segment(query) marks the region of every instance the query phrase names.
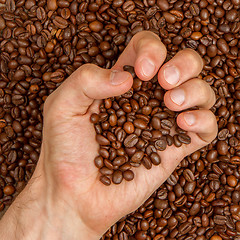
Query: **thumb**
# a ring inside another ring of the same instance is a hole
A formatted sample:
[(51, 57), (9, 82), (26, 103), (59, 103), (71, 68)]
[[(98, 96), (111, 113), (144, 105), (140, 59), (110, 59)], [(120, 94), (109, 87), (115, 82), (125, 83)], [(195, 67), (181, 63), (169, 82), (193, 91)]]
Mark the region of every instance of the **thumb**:
[(47, 111), (62, 118), (66, 118), (78, 115), (82, 115), (86, 114), (88, 109), (91, 105), (95, 99), (103, 99), (123, 94), (131, 88), (133, 81), (131, 74), (127, 72), (108, 69), (103, 69), (93, 64), (85, 64), (77, 70), (67, 79), (63, 82), (61, 86), (48, 97), (45, 103), (44, 109), (45, 113)]

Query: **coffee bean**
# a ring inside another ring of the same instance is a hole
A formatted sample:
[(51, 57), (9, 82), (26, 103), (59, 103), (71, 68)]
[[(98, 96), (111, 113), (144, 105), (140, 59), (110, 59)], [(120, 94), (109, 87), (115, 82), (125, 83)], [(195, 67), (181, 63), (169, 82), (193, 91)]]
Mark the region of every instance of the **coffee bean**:
[(160, 129), (161, 127), (161, 121), (158, 117), (154, 117), (153, 116), (152, 121), (151, 123), (154, 129)]
[(13, 186), (9, 185), (8, 185), (6, 186), (5, 186), (3, 190), (4, 194), (6, 194), (8, 196), (12, 195), (15, 191), (15, 188)]
[(132, 134), (128, 136), (127, 136), (124, 141), (124, 146), (127, 147), (132, 147), (137, 144), (138, 140), (138, 138), (136, 134)]
[(98, 168), (102, 168), (104, 165), (103, 158), (100, 156), (99, 156), (95, 158), (94, 162), (96, 167)]
[(181, 143), (188, 144), (192, 143), (191, 142), (191, 138), (186, 134), (180, 134), (176, 136), (178, 137), (178, 139)]
[(134, 133), (134, 129), (135, 131), (134, 126), (132, 122), (126, 122), (125, 124), (124, 122), (123, 128), (127, 134), (131, 134)]
[(59, 16), (56, 16), (54, 20), (53, 18), (53, 23), (57, 28), (64, 29), (68, 27), (68, 21), (65, 19)]
[(121, 183), (123, 179), (123, 175), (121, 171), (117, 170), (118, 171), (114, 171), (112, 178), (112, 182), (115, 184), (120, 184)]
[(213, 219), (215, 224), (222, 225), (226, 224), (226, 217), (221, 215), (215, 215)]
[(134, 175), (133, 171), (129, 170), (127, 170), (123, 172), (123, 177), (126, 181), (130, 181), (133, 180), (134, 176)]
[(137, 119), (133, 121), (134, 126), (137, 128), (142, 129), (146, 129), (147, 128), (147, 124), (144, 120), (140, 119)]
[(126, 1), (122, 6), (123, 10), (127, 12), (131, 12), (133, 9), (134, 11), (135, 5), (133, 1)]
[(166, 139), (164, 138), (162, 138), (158, 140), (155, 142), (155, 148), (160, 151), (164, 151), (166, 149), (167, 145)]
[(191, 182), (193, 182), (195, 179), (193, 172), (189, 169), (185, 169), (183, 172), (183, 175), (186, 180), (186, 181)]
[(97, 142), (101, 145), (109, 145), (110, 143), (110, 141), (106, 138), (103, 136), (98, 134), (96, 137)]
[(111, 181), (108, 177), (104, 176), (100, 176), (100, 180), (104, 185), (109, 186), (111, 183)]
[(161, 126), (163, 129), (167, 129), (167, 130), (172, 128), (173, 126), (173, 124), (170, 120), (164, 119), (161, 121)]
[(179, 135), (174, 135), (173, 138), (173, 142), (176, 147), (181, 147), (182, 145), (183, 144), (179, 141), (178, 136)]
[(138, 163), (140, 163), (142, 159), (144, 156), (144, 152), (142, 151), (138, 151), (135, 153), (134, 154), (131, 158), (131, 162)]
[(152, 167), (152, 163), (149, 157), (145, 156), (144, 155), (142, 162), (143, 166), (147, 169), (151, 169)]
[(97, 21), (94, 21), (89, 24), (89, 28), (94, 32), (100, 32), (103, 28), (103, 24), (101, 22)]
[(150, 156), (151, 162), (155, 165), (159, 165), (161, 163), (161, 159), (159, 155), (157, 153), (153, 152)]
[(229, 52), (229, 47), (227, 43), (224, 39), (220, 39), (217, 41), (217, 45), (220, 51), (225, 54)]

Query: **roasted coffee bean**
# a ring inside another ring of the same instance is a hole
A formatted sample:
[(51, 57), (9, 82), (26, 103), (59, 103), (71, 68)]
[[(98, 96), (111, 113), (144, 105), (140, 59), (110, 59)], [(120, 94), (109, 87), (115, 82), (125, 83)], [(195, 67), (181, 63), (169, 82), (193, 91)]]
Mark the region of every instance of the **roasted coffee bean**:
[(151, 162), (155, 165), (159, 165), (161, 163), (161, 159), (159, 155), (160, 154), (158, 154), (154, 152), (150, 155)]
[(138, 138), (136, 134), (132, 134), (127, 137), (126, 138), (124, 141), (124, 146), (127, 147), (132, 147), (136, 145), (138, 141)]
[(116, 172), (115, 170), (112, 176), (112, 182), (115, 184), (120, 184), (121, 183), (123, 179), (123, 175), (121, 171), (117, 170)]
[(178, 136), (178, 140), (182, 143), (186, 144), (190, 144), (191, 142), (191, 138), (186, 134), (179, 134)]
[(134, 154), (131, 158), (130, 161), (136, 163), (140, 163), (142, 159), (144, 156), (144, 152), (142, 151), (138, 151), (135, 153)]
[(133, 171), (129, 170), (127, 170), (123, 172), (123, 177), (126, 181), (130, 181), (133, 180), (134, 176), (134, 175)]
[(160, 151), (164, 151), (166, 149), (167, 145), (166, 139), (164, 138), (162, 138), (158, 140), (155, 142), (155, 148)]
[(100, 181), (105, 185), (109, 186), (111, 183), (110, 177), (109, 179), (107, 176), (100, 176)]

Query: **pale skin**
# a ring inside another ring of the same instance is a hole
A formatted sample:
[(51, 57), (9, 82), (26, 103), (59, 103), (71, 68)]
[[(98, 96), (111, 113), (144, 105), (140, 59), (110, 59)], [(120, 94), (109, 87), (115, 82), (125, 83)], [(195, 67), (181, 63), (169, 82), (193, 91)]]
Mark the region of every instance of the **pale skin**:
[[(84, 65), (76, 71), (52, 94), (48, 97), (44, 107), (44, 123), (42, 147), (39, 161), (33, 176), (27, 186), (12, 204), (0, 222), (1, 239), (40, 239), (49, 240), (62, 239), (66, 240), (85, 239), (99, 239), (109, 227), (122, 217), (138, 208), (169, 176), (184, 157), (205, 146), (215, 138), (217, 131), (217, 125), (215, 117), (210, 110), (215, 101), (214, 91), (202, 80), (197, 78), (203, 67), (203, 63), (199, 55), (192, 50), (188, 49), (181, 51), (167, 63), (163, 64), (166, 56), (166, 50), (159, 37), (150, 32), (142, 32), (135, 35), (112, 69), (106, 70), (90, 64)], [(124, 65), (133, 65), (140, 80), (148, 81), (157, 73), (160, 85), (167, 90), (164, 99), (166, 105), (170, 110), (181, 111), (198, 105), (200, 110), (186, 111), (177, 116), (177, 125), (187, 131), (192, 140), (191, 144), (177, 148), (173, 146), (169, 147), (163, 152), (159, 153), (163, 162), (158, 166), (154, 166), (151, 170), (146, 170), (143, 166), (134, 169), (135, 177), (133, 181), (129, 182), (124, 181), (119, 185), (104, 186), (99, 180), (99, 174), (97, 169), (94, 165), (94, 159), (98, 153), (98, 145), (95, 139), (95, 133), (94, 126), (89, 120), (91, 114), (98, 111), (100, 99), (121, 95), (130, 89), (133, 80), (130, 74), (122, 70)]]

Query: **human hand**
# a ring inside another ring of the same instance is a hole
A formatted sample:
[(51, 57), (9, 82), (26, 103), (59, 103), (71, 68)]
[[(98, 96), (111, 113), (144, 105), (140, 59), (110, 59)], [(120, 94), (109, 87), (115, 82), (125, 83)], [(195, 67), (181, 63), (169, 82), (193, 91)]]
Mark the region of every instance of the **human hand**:
[[(41, 182), (40, 189), (45, 193), (41, 197), (41, 206), (43, 206), (45, 218), (47, 219), (49, 232), (53, 232), (60, 228), (59, 236), (64, 239), (98, 239), (113, 224), (123, 216), (138, 208), (169, 176), (185, 156), (208, 144), (215, 138), (217, 131), (216, 119), (212, 112), (208, 110), (215, 103), (215, 97), (214, 93), (208, 84), (202, 80), (196, 78), (201, 71), (203, 63), (197, 53), (189, 49), (181, 51), (173, 58), (162, 66), (166, 56), (166, 49), (157, 36), (150, 32), (142, 32), (135, 35), (115, 65), (111, 70), (105, 70), (89, 63), (81, 67), (70, 76), (56, 91), (47, 98), (44, 110), (44, 123), (42, 149), (37, 168), (34, 175)], [(130, 74), (122, 70), (124, 65), (134, 65), (137, 76), (144, 81), (149, 80), (158, 73), (158, 79), (161, 86), (167, 90), (164, 99), (166, 105), (170, 110), (181, 111), (199, 105), (199, 110), (185, 112), (178, 115), (177, 120), (178, 126), (187, 131), (192, 140), (191, 144), (177, 148), (173, 146), (169, 147), (164, 151), (159, 153), (162, 160), (160, 165), (147, 170), (142, 166), (133, 170), (135, 174), (134, 180), (130, 182), (125, 181), (120, 184), (107, 187), (100, 182), (98, 170), (94, 165), (94, 159), (98, 154), (98, 144), (95, 139), (95, 130), (93, 124), (89, 121), (91, 114), (98, 111), (101, 99), (121, 95), (130, 89), (133, 80)], [(49, 235), (46, 230), (45, 235)]]

